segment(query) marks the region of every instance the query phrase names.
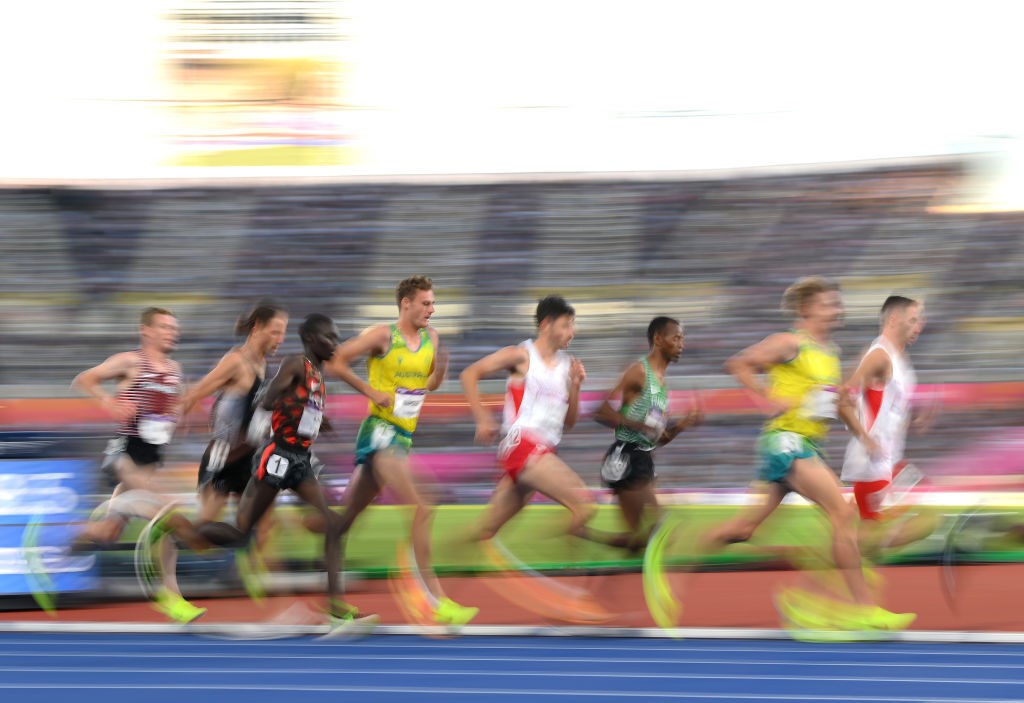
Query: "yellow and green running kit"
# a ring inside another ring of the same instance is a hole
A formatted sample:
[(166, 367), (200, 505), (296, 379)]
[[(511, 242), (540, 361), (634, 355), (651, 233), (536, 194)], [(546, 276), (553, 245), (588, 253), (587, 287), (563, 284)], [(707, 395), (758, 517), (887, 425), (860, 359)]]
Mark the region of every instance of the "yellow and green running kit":
[(412, 435), (417, 425), (419, 414), (426, 396), (428, 383), (434, 359), (435, 349), (427, 329), (420, 330), (418, 347), (410, 349), (396, 324), (392, 324), (389, 348), (382, 355), (369, 357), (367, 363), (369, 384), (373, 389), (388, 393), (392, 400), (390, 407), (382, 407), (370, 401), (368, 408), (370, 415), (360, 426), (356, 444), (356, 465), (363, 464), (374, 452), (390, 447), (408, 450), (412, 443)]
[(830, 421), (837, 418), (841, 370), (837, 347), (833, 345), (820, 345), (803, 332), (796, 331), (799, 341), (799, 348), (795, 358), (771, 368), (768, 373), (770, 397), (787, 402), (791, 405), (791, 409), (767, 422), (758, 444), (758, 452), (762, 461), (759, 478), (765, 481), (783, 481), (795, 459), (821, 455), (820, 443), (828, 433)]

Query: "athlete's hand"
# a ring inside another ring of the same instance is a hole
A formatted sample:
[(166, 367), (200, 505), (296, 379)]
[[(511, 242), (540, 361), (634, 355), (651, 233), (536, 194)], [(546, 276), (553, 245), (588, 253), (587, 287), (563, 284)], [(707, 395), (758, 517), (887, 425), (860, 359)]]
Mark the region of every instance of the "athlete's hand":
[(499, 432), (499, 426), (492, 414), (488, 412), (485, 416), (478, 417), (476, 421), (475, 440), (478, 444), (487, 445), (493, 444), (497, 439)]
[(571, 360), (569, 374), (570, 383), (577, 385), (581, 385), (586, 378), (586, 372), (583, 363), (574, 357)]
[(877, 441), (870, 435), (866, 435), (860, 439), (860, 442), (871, 459), (876, 460), (882, 458), (882, 452), (881, 447)]
[(392, 404), (392, 395), (389, 393), (372, 389), (368, 396), (373, 403), (379, 407), (384, 408), (389, 408)]
[(687, 414), (680, 420), (681, 430), (696, 426), (702, 424), (704, 420), (703, 402), (699, 393), (694, 393), (691, 408)]

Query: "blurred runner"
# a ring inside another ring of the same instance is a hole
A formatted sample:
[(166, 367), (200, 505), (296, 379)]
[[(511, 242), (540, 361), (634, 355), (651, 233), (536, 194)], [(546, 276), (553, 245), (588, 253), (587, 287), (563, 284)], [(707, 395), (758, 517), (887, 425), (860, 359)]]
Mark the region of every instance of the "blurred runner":
[[(140, 349), (113, 355), (100, 364), (80, 373), (72, 383), (73, 387), (99, 400), (101, 407), (120, 422), (115, 437), (108, 443), (101, 473), (113, 487), (112, 498), (97, 509), (78, 537), (79, 542), (108, 545), (118, 539), (130, 519), (139, 518), (149, 521), (160, 515), (164, 528), (193, 549), (203, 549), (209, 546), (184, 516), (170, 509), (173, 502), (157, 485), (156, 470), (162, 464), (164, 447), (170, 442), (175, 430), (183, 387), (182, 372), (179, 363), (170, 357), (179, 342), (179, 324), (174, 314), (164, 308), (150, 307), (141, 314)], [(169, 542), (159, 555), (163, 583), (155, 592), (155, 608), (178, 622), (191, 622), (206, 612), (182, 598), (174, 573), (174, 550)], [(116, 391), (111, 395), (104, 387), (104, 383), (116, 382)]]
[[(251, 422), (264, 390), (268, 357), (276, 353), (285, 336), (289, 316), (282, 307), (268, 302), (261, 302), (239, 320), (235, 328), (236, 335), (245, 335), (245, 342), (229, 350), (211, 371), (187, 392), (183, 401), (182, 415), (186, 417), (197, 402), (216, 392), (218, 396), (211, 412), (211, 439), (201, 459), (198, 478), (199, 502), (198, 522), (208, 522), (218, 520), (232, 495), (237, 501), (243, 493), (252, 475), (255, 451), (266, 441), (267, 436), (258, 436)], [(238, 561), (239, 567), (251, 595), (259, 596), (254, 575), (263, 571), (259, 554), (266, 542), (271, 521), (269, 511), (258, 524), (257, 549), (248, 549), (238, 556), (255, 564)]]
[[(895, 506), (884, 510), (883, 502), (891, 493), (896, 468), (914, 473), (913, 467), (907, 469), (903, 457), (906, 435), (912, 420), (912, 401), (916, 386), (916, 376), (908, 351), (923, 330), (925, 321), (923, 305), (913, 299), (894, 295), (885, 300), (880, 313), (880, 334), (869, 346), (846, 385), (855, 395), (855, 407), (844, 410), (841, 415), (853, 435), (847, 447), (841, 479), (852, 484), (861, 519), (860, 538), (861, 548), (865, 555), (875, 557), (883, 548), (896, 548), (924, 538), (933, 532), (939, 520), (933, 513), (908, 515), (906, 506)], [(920, 425), (929, 419), (919, 416), (915, 421)], [(921, 478), (919, 472), (911, 480)]]
[[(684, 348), (683, 326), (675, 319), (661, 316), (653, 319), (646, 329), (650, 352), (628, 367), (595, 413), (598, 422), (615, 429), (615, 440), (605, 455), (601, 471), (601, 479), (615, 494), (627, 529), (625, 533), (607, 534), (588, 527), (583, 533), (590, 539), (634, 551), (643, 549), (661, 514), (655, 491), (656, 476), (653, 458), (655, 449), (671, 441), (681, 432), (702, 422), (702, 414), (698, 405), (683, 418), (670, 423), (665, 375), (669, 364), (678, 361)], [(611, 401), (617, 397), (622, 401), (618, 409), (613, 408)], [(645, 511), (650, 513), (645, 522)]]
[[(424, 276), (414, 276), (400, 281), (396, 288), (396, 301), (399, 311), (396, 323), (375, 325), (343, 343), (326, 366), (327, 370), (369, 399), (369, 415), (361, 424), (356, 441), (354, 473), (345, 495), (345, 505), (340, 528), (343, 535), (384, 488), (389, 488), (402, 504), (414, 507), (410, 531), (413, 559), (400, 552), (399, 560), (406, 563), (413, 578), (405, 587), (411, 588), (421, 605), (411, 611), (420, 623), (459, 627), (474, 619), (479, 609), (460, 605), (446, 595), (432, 568), (430, 534), (432, 507), (416, 484), (409, 463), (412, 440), (427, 393), (435, 390), (445, 381), (448, 365), (448, 353), (441, 347), (438, 332), (428, 324), (434, 312), (435, 296), (431, 279)], [(367, 381), (360, 378), (351, 367), (354, 361), (367, 357)]]
[(824, 460), (820, 447), (832, 421), (837, 419), (841, 398), (841, 370), (837, 347), (832, 340), (833, 331), (840, 325), (843, 310), (838, 285), (817, 276), (797, 280), (783, 294), (783, 308), (797, 317), (791, 330), (769, 336), (730, 358), (725, 366), (741, 385), (750, 390), (770, 417), (757, 444), (762, 462), (757, 477), (764, 486), (759, 502), (705, 535), (699, 545), (699, 552), (716, 551), (727, 545), (747, 541), (791, 491), (818, 505), (826, 514), (832, 530), (832, 554), (836, 567), (840, 569), (852, 602), (842, 608), (834, 606), (816, 612), (805, 606), (804, 600), (783, 592), (778, 601), (785, 618), (810, 629), (867, 630), (896, 630), (908, 627), (915, 615), (893, 613), (876, 605), (864, 578), (856, 535), (854, 507), (843, 499), (838, 480)]
[[(477, 535), (489, 557), (499, 567), (541, 576), (517, 560), (496, 538), (500, 529), (527, 505), (536, 492), (561, 504), (571, 512), (567, 533), (579, 537), (585, 536), (587, 523), (595, 513), (590, 494), (580, 477), (556, 453), (564, 431), (572, 428), (578, 419), (580, 387), (586, 377), (584, 365), (566, 351), (575, 334), (575, 309), (563, 298), (554, 294), (539, 301), (535, 311), (536, 337), (515, 346), (505, 347), (471, 364), (461, 375), (465, 396), (476, 421), (475, 440), (483, 445), (495, 442), (500, 430), (492, 412), (483, 406), (479, 386), (480, 379), (506, 373), (507, 379), (498, 461), (503, 473), (491, 497)], [(527, 589), (518, 593), (520, 604), (544, 615), (572, 621), (591, 622), (606, 620), (611, 616), (584, 591), (562, 592), (547, 580), (534, 578), (520, 582)]]
[[(325, 535), (324, 554), (327, 573), (328, 615), (341, 627), (365, 622), (356, 609), (340, 600), (340, 517), (330, 509), (318, 480), (318, 465), (310, 449), (318, 435), (324, 418), (326, 391), (322, 370), (324, 362), (331, 358), (338, 344), (338, 332), (332, 320), (323, 314), (310, 314), (298, 329), (304, 353), (287, 357), (269, 386), (260, 405), (263, 410), (271, 412), (272, 439), (259, 449), (252, 476), (242, 495), (237, 512), (237, 527), (221, 522), (206, 523), (198, 527), (202, 535), (217, 546), (242, 547), (247, 543), (255, 526), (273, 503), (280, 491), (291, 490), (318, 512)], [(253, 418), (253, 423), (263, 422), (265, 416)]]

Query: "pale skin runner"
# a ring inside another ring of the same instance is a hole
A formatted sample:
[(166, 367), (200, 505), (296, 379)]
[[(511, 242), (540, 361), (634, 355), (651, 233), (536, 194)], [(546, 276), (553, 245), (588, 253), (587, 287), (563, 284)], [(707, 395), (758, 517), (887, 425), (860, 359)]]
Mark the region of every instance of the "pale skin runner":
[[(737, 516), (707, 534), (701, 541), (702, 552), (716, 551), (728, 544), (747, 541), (780, 504), (790, 490), (816, 504), (824, 511), (832, 530), (832, 551), (836, 566), (840, 570), (853, 601), (862, 605), (874, 605), (874, 599), (864, 579), (857, 537), (855, 509), (842, 495), (839, 481), (834, 472), (817, 456), (794, 459), (786, 479), (788, 488), (777, 482), (769, 482), (760, 503), (746, 508)], [(799, 337), (793, 332), (783, 332), (771, 335), (731, 357), (726, 363), (726, 369), (743, 386), (750, 391), (766, 415), (774, 417), (795, 407), (782, 399), (771, 396), (761, 374), (772, 367), (797, 357), (800, 346)], [(798, 316), (793, 326), (820, 344), (827, 345), (840, 321), (843, 308), (838, 290), (826, 290), (812, 295), (796, 310)], [(840, 398), (840, 405), (849, 404), (848, 396)]]
[[(135, 403), (115, 397), (135, 382), (140, 371), (141, 359), (136, 351), (116, 353), (99, 364), (78, 374), (72, 382), (73, 388), (96, 399), (101, 409), (120, 423), (130, 421), (139, 413)], [(115, 467), (118, 483), (111, 496), (112, 500), (124, 493), (135, 490), (144, 491), (160, 504), (147, 501), (134, 501), (133, 510), (140, 519), (152, 519), (163, 508), (171, 504), (171, 500), (166, 497), (154, 465), (138, 466), (125, 454), (120, 454)], [(169, 356), (177, 346), (181, 330), (177, 319), (173, 314), (158, 311), (140, 325), (140, 349), (155, 370), (162, 372), (174, 372), (181, 376), (181, 365)], [(125, 526), (125, 519), (118, 514), (109, 514), (105, 517), (86, 523), (76, 540), (106, 544), (118, 539)], [(201, 550), (210, 546), (195, 530), (191, 522), (178, 513), (169, 515), (169, 523), (174, 533), (191, 548)], [(174, 550), (167, 546), (160, 554), (165, 587), (181, 596), (174, 572)], [(112, 382), (116, 385), (114, 393), (108, 392), (106, 385)]]
[[(266, 305), (257, 307), (252, 314), (258, 316), (249, 321), (250, 327), (244, 343), (228, 351), (208, 374), (190, 388), (182, 402), (182, 417), (187, 416), (200, 400), (216, 393), (225, 393), (245, 396), (258, 376), (266, 377), (267, 359), (275, 353), (285, 338), (289, 317), (283, 309)], [(201, 487), (198, 516), (198, 522), (209, 522), (218, 520), (230, 497), (228, 493), (217, 489), (211, 479)], [(245, 437), (241, 437), (238, 444), (232, 448), (224, 463), (229, 464), (235, 460), (237, 454), (251, 454), (256, 448), (247, 445)], [(267, 542), (271, 522), (269, 510), (260, 521), (258, 527), (257, 542), (261, 547)]]
[[(896, 548), (925, 538), (937, 528), (938, 516), (922, 512), (897, 523), (894, 530), (892, 520), (906, 512), (907, 507), (894, 507), (885, 511), (885, 521), (861, 520), (859, 528), (859, 538), (862, 551), (875, 556), (882, 548)], [(880, 334), (900, 355), (917, 341), (925, 325), (925, 312), (923, 303), (915, 301), (909, 305), (892, 310), (882, 322)], [(892, 377), (893, 371), (891, 356), (883, 348), (875, 348), (864, 355), (855, 370), (844, 384), (847, 392), (852, 394), (862, 388), (884, 388)], [(878, 456), (878, 445), (861, 423), (855, 407), (845, 404), (840, 409), (840, 416), (851, 433), (863, 444), (869, 455)], [(927, 431), (934, 419), (935, 407), (930, 406), (923, 412), (913, 411), (910, 428), (918, 433)]]
[[(445, 598), (445, 593), (432, 568), (430, 530), (433, 507), (415, 482), (409, 463), (408, 452), (388, 448), (374, 452), (369, 466), (364, 466), (354, 474), (346, 495), (346, 505), (342, 517), (342, 535), (348, 531), (356, 519), (387, 486), (402, 504), (413, 506), (414, 511), (410, 531), (414, 554), (427, 588), (436, 599)], [(380, 356), (388, 351), (391, 338), (391, 325), (378, 323), (340, 345), (325, 369), (382, 408), (391, 407), (393, 400), (391, 394), (376, 389), (352, 370), (352, 364), (357, 360), (371, 355)], [(435, 310), (435, 291), (418, 289), (400, 300), (397, 328), (408, 346), (418, 349), (421, 331), (426, 328), (436, 351), (426, 389), (433, 392), (442, 385), (447, 375), (449, 354), (440, 344), (440, 335), (428, 324)], [(319, 526), (307, 522), (307, 527), (316, 531)]]
[[(589, 491), (579, 476), (556, 453), (550, 452), (530, 459), (514, 481), (507, 473), (499, 480), (479, 529), (478, 539), (485, 540), (492, 538), (500, 528), (526, 506), (534, 493), (538, 492), (566, 507), (571, 515), (568, 533), (581, 536), (594, 513)], [(461, 376), (465, 397), (475, 419), (475, 439), (478, 444), (490, 445), (496, 441), (500, 428), (493, 412), (483, 405), (478, 383), (483, 378), (505, 374), (516, 380), (524, 378), (531, 362), (529, 351), (520, 346), (508, 346), (477, 361), (464, 370)], [(540, 322), (534, 344), (541, 359), (552, 368), (557, 364), (556, 353), (567, 348), (575, 334), (575, 315), (562, 315), (556, 318), (548, 318)], [(570, 361), (568, 407), (562, 430), (569, 431), (574, 427), (579, 416), (579, 392), (586, 375), (585, 367), (577, 358)]]
[[(282, 311), (263, 322), (255, 322), (244, 343), (228, 351), (208, 374), (190, 388), (182, 403), (182, 414), (187, 415), (201, 399), (220, 392), (242, 395), (247, 393), (257, 377), (257, 368), (266, 376), (267, 359), (275, 353), (285, 337), (288, 321), (288, 314)], [(202, 489), (199, 516), (200, 521), (216, 520), (227, 503), (229, 496), (213, 489), (209, 484)]]

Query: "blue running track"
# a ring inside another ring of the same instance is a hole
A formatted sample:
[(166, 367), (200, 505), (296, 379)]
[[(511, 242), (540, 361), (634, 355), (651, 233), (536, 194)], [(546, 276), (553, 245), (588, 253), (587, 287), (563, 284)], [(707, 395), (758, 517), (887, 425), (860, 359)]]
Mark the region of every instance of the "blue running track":
[(866, 644), (807, 644), (784, 640), (676, 640), (647, 638), (465, 637), (444, 640), (402, 635), (377, 635), (356, 641), (317, 640), (307, 636), (273, 640), (228, 640), (182, 634), (0, 633), (0, 701), (89, 703), (314, 702), (446, 703), (504, 701), (599, 703), (612, 700), (673, 701), (879, 701), (965, 703), (1024, 700), (1024, 645), (885, 642)]

